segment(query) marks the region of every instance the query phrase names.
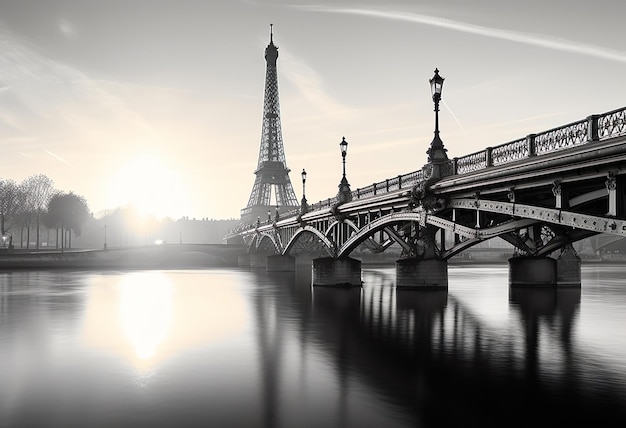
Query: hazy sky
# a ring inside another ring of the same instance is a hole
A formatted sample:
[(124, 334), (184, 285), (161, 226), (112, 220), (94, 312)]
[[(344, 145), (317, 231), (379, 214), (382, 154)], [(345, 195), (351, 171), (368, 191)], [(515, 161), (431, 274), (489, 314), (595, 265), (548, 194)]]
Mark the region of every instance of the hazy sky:
[(440, 118), (441, 135), (450, 157), (460, 156), (626, 105), (625, 1), (619, 0), (570, 1), (562, 0), (317, 1), (149, 0), (0, 0), (0, 178), (20, 181), (33, 174), (48, 174), (58, 189), (83, 194), (95, 214), (133, 201), (158, 215), (222, 218), (238, 217), (251, 192), (259, 149), (265, 72), (264, 49), (269, 40), (269, 25), (274, 23), (274, 41), (279, 48), (278, 71), (283, 136), (288, 167), (296, 195), (301, 198), (300, 170), (307, 169), (307, 198), (311, 203), (334, 195), (342, 173), (339, 143), (344, 135), (348, 141), (347, 174), (353, 189), (422, 168), (433, 133), (433, 106), (428, 83), (436, 66), (445, 80)]

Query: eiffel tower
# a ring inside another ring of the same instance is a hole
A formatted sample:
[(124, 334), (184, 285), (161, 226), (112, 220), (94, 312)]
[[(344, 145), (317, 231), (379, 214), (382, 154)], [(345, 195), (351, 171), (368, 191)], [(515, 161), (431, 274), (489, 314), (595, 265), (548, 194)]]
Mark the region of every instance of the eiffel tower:
[[(259, 219), (263, 221), (267, 220), (268, 212), (274, 218), (276, 210), (283, 213), (299, 206), (289, 176), (290, 169), (286, 165), (281, 128), (278, 88), (277, 69), (278, 48), (273, 44), (273, 29), (271, 24), (270, 29), (270, 44), (265, 48), (266, 71), (262, 132), (257, 168), (254, 173), (256, 176), (247, 206), (241, 210), (241, 223), (254, 223)], [(274, 192), (274, 204), (272, 204), (272, 188)]]

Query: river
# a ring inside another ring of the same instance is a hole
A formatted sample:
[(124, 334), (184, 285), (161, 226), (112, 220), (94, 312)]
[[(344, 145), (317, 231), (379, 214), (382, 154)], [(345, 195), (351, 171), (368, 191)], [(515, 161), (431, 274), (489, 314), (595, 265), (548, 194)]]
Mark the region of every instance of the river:
[(565, 426), (585, 421), (594, 426), (624, 426), (626, 404), (626, 267), (617, 265), (584, 265), (582, 289), (549, 290), (535, 289), (509, 289), (507, 265), (449, 266), (449, 292), (396, 291), (394, 267), (363, 266), (363, 288), (337, 289), (310, 286), (310, 268), (302, 267), (295, 273), (269, 274), (262, 270), (238, 269), (118, 271), (32, 271), (0, 273), (0, 426), (5, 427), (378, 427), (491, 426)]

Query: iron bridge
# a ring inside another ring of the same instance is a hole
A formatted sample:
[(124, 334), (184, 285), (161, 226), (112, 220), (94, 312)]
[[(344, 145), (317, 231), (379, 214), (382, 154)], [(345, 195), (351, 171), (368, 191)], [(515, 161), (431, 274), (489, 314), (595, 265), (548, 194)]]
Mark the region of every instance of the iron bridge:
[(572, 251), (572, 242), (598, 234), (616, 239), (626, 237), (626, 107), (585, 119), (461, 157), (428, 162), (419, 170), (387, 179), (369, 186), (352, 191), (347, 202), (340, 195), (270, 218), (266, 221), (240, 225), (227, 239), (231, 244), (243, 240), (249, 252), (261, 252), (285, 255), (316, 251), (335, 258), (346, 257), (359, 247), (379, 254), (397, 243), (404, 257), (433, 257), (445, 260), (483, 241), (499, 236), (512, 244), (516, 255), (545, 256), (557, 250)]

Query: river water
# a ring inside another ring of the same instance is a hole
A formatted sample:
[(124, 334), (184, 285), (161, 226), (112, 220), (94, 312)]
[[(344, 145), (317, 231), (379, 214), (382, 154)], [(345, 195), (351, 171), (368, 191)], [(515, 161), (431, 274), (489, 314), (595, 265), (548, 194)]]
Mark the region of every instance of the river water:
[(310, 267), (294, 273), (269, 274), (262, 270), (234, 269), (145, 271), (44, 271), (0, 273), (0, 427), (191, 427), (361, 427), (504, 426), (565, 426), (588, 421), (591, 426), (623, 426), (626, 414), (626, 266), (584, 266), (581, 290), (509, 290), (507, 266), (449, 266), (449, 293), (395, 290), (394, 267), (363, 267), (363, 288), (339, 289), (310, 287)]

